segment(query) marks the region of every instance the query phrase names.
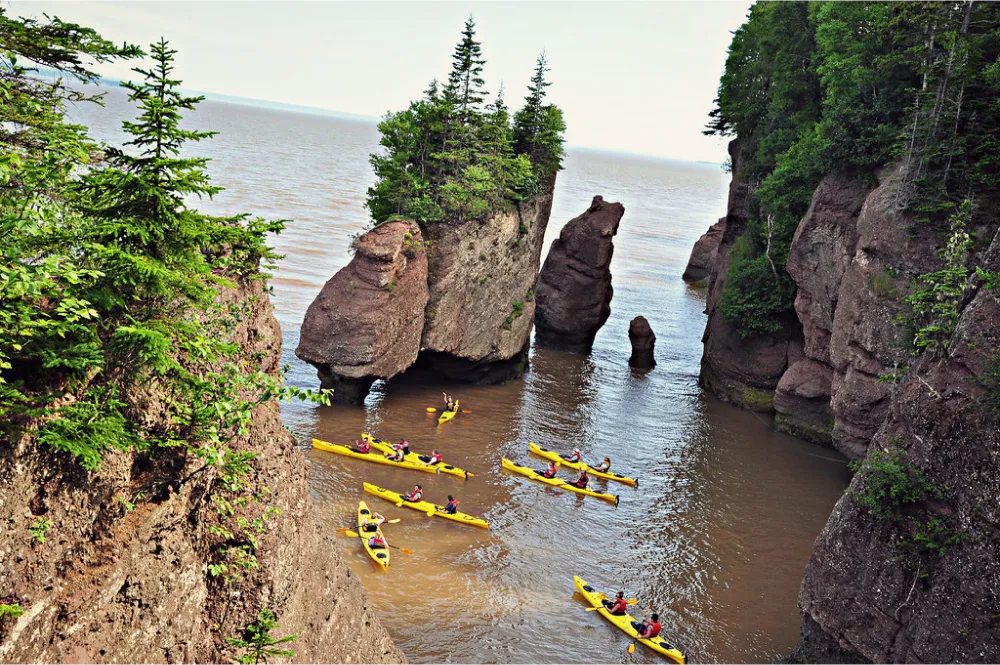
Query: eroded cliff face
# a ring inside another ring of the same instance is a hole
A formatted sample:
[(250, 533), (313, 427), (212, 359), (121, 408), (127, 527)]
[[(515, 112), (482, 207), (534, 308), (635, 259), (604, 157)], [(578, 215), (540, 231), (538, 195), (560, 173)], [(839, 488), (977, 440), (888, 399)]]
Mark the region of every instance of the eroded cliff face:
[[(802, 660), (825, 662), (868, 660), (872, 662), (1000, 662), (1000, 506), (996, 497), (1000, 479), (1000, 430), (997, 418), (982, 402), (988, 394), (981, 382), (987, 360), (996, 353), (1000, 336), (1000, 305), (995, 294), (979, 284), (967, 299), (946, 356), (920, 357), (892, 392), (871, 448), (904, 449), (907, 460), (922, 472), (940, 494), (904, 508), (902, 519), (877, 519), (857, 499), (865, 491), (866, 473), (857, 474), (817, 541), (807, 567), (798, 603), (804, 613), (803, 638), (796, 656)], [(992, 271), (1000, 270), (1000, 239), (996, 238), (981, 265)]]
[[(734, 175), (730, 186), (727, 212), (713, 270), (710, 276), (706, 308), (708, 320), (703, 337), (704, 351), (702, 360), (700, 380), (702, 385), (723, 400), (755, 411), (772, 412), (774, 392), (785, 370), (803, 357), (802, 351), (801, 328), (794, 317), (789, 316), (778, 333), (746, 339), (741, 337), (736, 329), (725, 321), (718, 309), (730, 264), (729, 254), (733, 244), (746, 231), (748, 199), (751, 193), (749, 184), (743, 180), (738, 142), (733, 140), (729, 146)], [(702, 245), (709, 244), (703, 235)]]
[[(232, 450), (256, 452), (256, 472), (250, 481), (255, 489), (270, 488), (267, 504), (283, 511), (268, 521), (257, 552), (260, 567), (228, 585), (207, 573), (216, 508), (207, 495), (215, 470), (193, 473), (202, 463), (167, 450), (153, 456), (111, 451), (98, 471), (87, 472), (71, 459), (40, 446), (31, 435), (22, 436), (0, 451), (0, 589), (7, 602), (18, 602), (26, 611), (19, 619), (5, 622), (0, 658), (4, 662), (220, 662), (234, 657), (222, 638), (239, 636), (263, 606), (279, 615), (279, 635), (298, 633), (296, 662), (398, 662), (404, 659), (367, 605), (364, 589), (339, 556), (330, 526), (317, 519), (309, 496), (305, 461), (281, 423), (277, 405), (273, 400), (257, 407), (249, 434), (229, 442)], [(242, 350), (268, 373), (277, 372), (282, 339), (262, 282), (252, 281), (222, 295), (223, 302), (252, 304), (234, 335)], [(154, 425), (158, 416), (155, 385), (138, 386), (128, 398), (148, 425)], [(52, 521), (45, 543), (35, 542), (27, 529), (39, 516)], [(124, 502), (135, 502), (135, 510), (127, 510)]]

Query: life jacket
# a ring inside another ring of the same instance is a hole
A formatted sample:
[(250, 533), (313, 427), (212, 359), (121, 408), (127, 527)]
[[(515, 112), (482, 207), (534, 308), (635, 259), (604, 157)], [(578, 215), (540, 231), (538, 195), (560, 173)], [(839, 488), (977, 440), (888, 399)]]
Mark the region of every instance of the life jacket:
[(435, 454), (432, 454), (429, 459), (429, 464), (437, 464), (443, 460), (443, 456), (439, 453)]
[(576, 452), (574, 452), (568, 457), (568, 461), (574, 462), (578, 462), (581, 461), (581, 457), (580, 453)]
[(363, 453), (370, 453), (370, 445), (367, 439), (364, 439), (359, 445), (359, 451)]
[(627, 603), (624, 598), (615, 598), (609, 610), (613, 613), (623, 613), (627, 612)]
[(581, 488), (586, 486), (589, 482), (589, 477), (586, 472), (582, 472), (574, 484)]
[(415, 490), (406, 497), (409, 501), (413, 502), (422, 501), (422, 492), (419, 490)]
[(378, 536), (373, 536), (369, 542), (370, 547), (385, 547), (385, 539)]
[(646, 630), (644, 632), (643, 637), (647, 639), (651, 639), (656, 637), (660, 634), (661, 628), (661, 624), (658, 622), (652, 622), (652, 621), (647, 624)]
[(552, 479), (556, 474), (556, 472), (551, 468), (553, 467), (547, 467), (543, 473), (542, 475), (546, 478)]
[(448, 502), (445, 507), (445, 512), (449, 514), (454, 514), (457, 510), (457, 502)]

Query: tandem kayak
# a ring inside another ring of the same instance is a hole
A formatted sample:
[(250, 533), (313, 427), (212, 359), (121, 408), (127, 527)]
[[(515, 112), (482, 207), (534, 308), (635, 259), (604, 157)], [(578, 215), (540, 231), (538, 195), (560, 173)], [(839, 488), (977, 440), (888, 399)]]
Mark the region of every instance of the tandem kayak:
[(311, 443), (315, 449), (386, 465), (432, 473), (436, 473), (438, 468), (421, 463), (414, 463), (406, 461), (399, 462), (391, 461), (379, 453), (361, 453), (348, 446), (323, 441), (314, 438)]
[(390, 553), (388, 547), (384, 548), (372, 548), (369, 543), (369, 539), (376, 535), (381, 536), (384, 540), (384, 535), (380, 526), (376, 525), (376, 529), (371, 531), (364, 529), (365, 525), (375, 525), (375, 521), (369, 522), (372, 513), (368, 508), (366, 502), (360, 500), (358, 510), (358, 534), (366, 551), (373, 560), (377, 564), (384, 570), (388, 568), (390, 560)]
[(363, 489), (369, 493), (396, 504), (408, 507), (426, 513), (434, 511), (433, 516), (473, 526), (489, 529), (489, 521), (460, 512), (454, 514), (444, 513), (444, 506), (434, 504), (426, 501), (412, 502), (404, 501), (401, 494), (366, 482)]
[(604, 607), (602, 601), (607, 597), (588, 584), (578, 576), (574, 576), (574, 583), (577, 589), (592, 607), (598, 607), (597, 612), (628, 635), (642, 644), (682, 665), (686, 662), (686, 657), (680, 650), (670, 644), (660, 636), (650, 639), (638, 638), (638, 631), (631, 625), (635, 618), (628, 614), (620, 615), (613, 615)]
[[(439, 467), (441, 473), (457, 476), (467, 479), (475, 474), (449, 464), (442, 462), (429, 468)], [(372, 447), (384, 453), (389, 453), (393, 451), (391, 442), (378, 440), (369, 434), (363, 433), (362, 438), (367, 439)], [(431, 458), (427, 455), (416, 453), (412, 451), (404, 457), (404, 461), (428, 466), (427, 461)]]
[(638, 480), (608, 471), (606, 472), (595, 469), (583, 462), (572, 462), (567, 460), (559, 453), (555, 451), (543, 448), (530, 441), (529, 446), (530, 452), (569, 468), (580, 470), (585, 467), (588, 473), (596, 477), (612, 480), (625, 484), (637, 487)]
[(531, 468), (517, 465), (507, 458), (502, 458), (502, 468), (518, 473), (538, 482), (562, 489), (593, 497), (618, 505), (619, 500), (618, 496), (577, 487), (559, 478), (546, 478)]

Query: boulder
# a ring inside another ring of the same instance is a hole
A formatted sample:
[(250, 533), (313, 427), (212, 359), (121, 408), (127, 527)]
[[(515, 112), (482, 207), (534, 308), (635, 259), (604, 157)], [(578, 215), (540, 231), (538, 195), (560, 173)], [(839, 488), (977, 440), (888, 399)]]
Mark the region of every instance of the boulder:
[(405, 370), (415, 361), (420, 350), (425, 310), (428, 301), (427, 258), (422, 235), (417, 225), (408, 221), (392, 221), (378, 226), (357, 239), (353, 260), (329, 280), (306, 312), (296, 355), (317, 368), (323, 387), (334, 389), (333, 400), (342, 403), (362, 402), (376, 379), (389, 379)]
[(724, 231), (726, 218), (724, 217), (710, 227), (695, 243), (688, 263), (682, 276), (684, 280), (694, 282), (706, 282), (713, 271)]
[(568, 222), (552, 245), (540, 274), (535, 294), (537, 304), (535, 313), (536, 345), (574, 352), (589, 352), (598, 331), (608, 318), (611, 312), (610, 303), (613, 293), (610, 265), (614, 249), (613, 242), (625, 209), (620, 203), (605, 202), (601, 196), (595, 196), (588, 210)]
[(776, 429), (824, 445), (832, 445), (833, 414), (830, 405), (831, 386), (833, 371), (828, 365), (809, 358), (805, 358), (791, 365), (781, 378), (776, 389), (773, 400)]
[(628, 362), (633, 369), (646, 370), (655, 367), (654, 350), (656, 337), (645, 317), (637, 316), (630, 323), (628, 335), (633, 350)]

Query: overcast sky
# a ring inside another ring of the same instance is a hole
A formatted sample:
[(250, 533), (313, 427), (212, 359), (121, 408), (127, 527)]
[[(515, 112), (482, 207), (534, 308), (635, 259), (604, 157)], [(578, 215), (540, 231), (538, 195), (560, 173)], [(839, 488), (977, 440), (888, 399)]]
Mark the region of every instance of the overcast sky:
[[(750, 2), (493, 2), (336, 2), (17, 2), (6, 3), (12, 15), (50, 14), (97, 29), (107, 39), (145, 45), (163, 35), (179, 52), (175, 74), (190, 89), (378, 117), (390, 110), (400, 110), (421, 93), (432, 78), (445, 78), (450, 67), (450, 57), (466, 16), (474, 14), (485, 58), (487, 89), (495, 93), (502, 80), (509, 105), (519, 107), (538, 54), (544, 49), (551, 63), (549, 98), (565, 110), (568, 144), (690, 160), (724, 161), (724, 142), (701, 134), (714, 99), (732, 32), (744, 21)], [(102, 75), (130, 79), (129, 65), (114, 64), (100, 68)]]

